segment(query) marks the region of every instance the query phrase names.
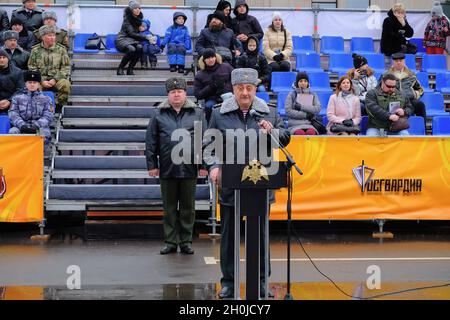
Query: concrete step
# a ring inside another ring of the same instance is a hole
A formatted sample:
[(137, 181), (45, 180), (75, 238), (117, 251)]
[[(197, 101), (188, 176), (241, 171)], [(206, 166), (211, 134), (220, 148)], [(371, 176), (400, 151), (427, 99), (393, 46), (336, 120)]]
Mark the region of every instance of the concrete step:
[(113, 142), (109, 143), (71, 143), (59, 142), (56, 146), (58, 151), (145, 151), (145, 143), (122, 143), (124, 142), (116, 143)]
[[(156, 95), (152, 96), (146, 95), (140, 96), (136, 95), (132, 96), (110, 95), (76, 95), (74, 94), (70, 96), (68, 101), (73, 105), (80, 106), (105, 106), (109, 107), (112, 106), (116, 106), (120, 107), (127, 106), (133, 107), (134, 106), (147, 106), (159, 103), (167, 99), (167, 95)], [(192, 96), (189, 97), (193, 100), (195, 98)]]
[(62, 121), (64, 128), (96, 128), (100, 129), (109, 128), (123, 128), (127, 129), (134, 128), (147, 128), (149, 122), (149, 118), (93, 118), (63, 118)]
[(163, 239), (163, 232), (162, 217), (157, 220), (102, 220), (85, 220), (85, 232), (84, 236), (86, 240), (123, 239)]

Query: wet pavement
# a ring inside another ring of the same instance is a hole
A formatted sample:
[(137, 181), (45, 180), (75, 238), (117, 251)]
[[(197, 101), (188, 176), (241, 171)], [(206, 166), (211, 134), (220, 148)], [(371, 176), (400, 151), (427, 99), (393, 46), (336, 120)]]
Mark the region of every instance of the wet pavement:
[[(159, 252), (162, 242), (154, 240), (128, 240), (84, 241), (80, 234), (68, 228), (53, 234), (48, 242), (34, 242), (28, 237), (34, 232), (26, 231), (0, 233), (0, 299), (43, 299), (47, 300), (96, 299), (162, 299), (181, 300), (188, 299), (203, 300), (216, 299), (220, 286), (219, 241), (197, 238), (194, 242), (195, 255), (176, 254), (161, 256)], [(450, 300), (450, 286), (441, 287), (450, 283), (450, 233), (447, 225), (425, 230), (396, 230), (394, 239), (373, 239), (367, 230), (333, 232), (333, 228), (309, 230), (297, 229), (304, 247), (320, 271), (329, 277), (348, 295), (359, 298), (423, 287), (435, 287), (422, 290), (401, 293), (379, 299), (441, 299)], [(315, 299), (352, 299), (338, 290), (335, 286), (316, 270), (295, 237), (292, 241), (292, 260), (291, 264), (292, 292), (295, 299), (304, 300)], [(271, 232), (271, 267), (270, 288), (276, 299), (283, 299), (286, 292), (286, 238), (280, 230)], [(70, 290), (67, 286), (75, 268), (79, 268), (81, 290)], [(379, 271), (381, 288), (369, 290), (366, 284), (373, 274), (375, 269)], [(242, 279), (244, 279), (244, 261), (241, 260)], [(242, 297), (245, 289), (242, 283)]]

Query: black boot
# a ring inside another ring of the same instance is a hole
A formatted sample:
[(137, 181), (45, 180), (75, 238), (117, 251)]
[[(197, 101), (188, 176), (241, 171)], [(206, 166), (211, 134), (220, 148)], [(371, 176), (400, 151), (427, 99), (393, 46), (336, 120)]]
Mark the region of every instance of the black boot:
[(140, 57), (139, 58), (139, 54), (138, 56), (131, 59), (129, 65), (127, 69), (127, 75), (135, 75), (134, 72), (134, 68), (138, 61)]
[(124, 75), (124, 69), (127, 64), (130, 60), (129, 55), (127, 54), (123, 56), (117, 70), (117, 75)]
[(177, 65), (170, 65), (170, 72), (176, 72), (177, 70)]
[(178, 73), (184, 73), (184, 65), (178, 65)]
[(157, 62), (151, 62), (151, 70), (155, 70), (156, 68)]

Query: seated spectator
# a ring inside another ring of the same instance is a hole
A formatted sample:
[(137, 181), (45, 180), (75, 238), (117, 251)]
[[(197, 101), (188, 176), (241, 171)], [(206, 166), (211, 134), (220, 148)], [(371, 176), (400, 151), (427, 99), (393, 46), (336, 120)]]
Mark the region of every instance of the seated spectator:
[(23, 71), (16, 67), (14, 64), (10, 63), (10, 58), (8, 53), (2, 48), (0, 48), (0, 114), (6, 113), (10, 107), (12, 97), (17, 91), (21, 90), (24, 86), (23, 75)]
[(263, 31), (260, 25), (258, 20), (253, 16), (249, 15), (249, 7), (245, 0), (237, 0), (233, 12), (235, 16), (232, 20), (232, 28), (235, 34), (237, 39), (243, 44), (243, 50), (246, 50), (247, 46), (247, 42), (250, 36), (256, 37), (260, 42), (263, 37)]
[(31, 71), (40, 71), (42, 79), (41, 84), (44, 90), (56, 91), (56, 103), (58, 111), (66, 104), (70, 93), (70, 85), (69, 76), (71, 67), (68, 54), (64, 46), (56, 43), (56, 32), (55, 27), (47, 25), (41, 27), (39, 30), (42, 38), (42, 42), (34, 47), (31, 52), (28, 66)]
[(0, 39), (2, 34), (2, 33), (10, 28), (9, 19), (6, 11), (0, 8)]
[(54, 117), (51, 98), (43, 94), (39, 89), (41, 78), (39, 71), (25, 71), (24, 76), (25, 84), (26, 88), (14, 96), (12, 100), (11, 107), (8, 113), (12, 127), (10, 129), (9, 134), (42, 134), (45, 138), (45, 144), (48, 144), (51, 140), (51, 135), (50, 126), (53, 121)]
[[(224, 25), (228, 28), (232, 28), (231, 8), (231, 3), (227, 1), (223, 0), (220, 0), (217, 6), (215, 11), (220, 11), (223, 13), (224, 17)], [(213, 14), (209, 14), (207, 18), (207, 22), (204, 28), (208, 28), (210, 24)]]
[(4, 46), (5, 51), (9, 54), (11, 60), (10, 62), (20, 69), (24, 70), (28, 70), (28, 61), (30, 53), (21, 48), (18, 44), (19, 34), (14, 31), (9, 30), (5, 32), (3, 36), (5, 41)]
[(36, 6), (36, 0), (22, 0), (23, 6), (17, 9), (12, 12), (11, 20), (20, 20), (23, 24), (24, 28), (32, 32), (37, 29), (38, 29), (43, 25), (42, 14), (44, 10)]
[(391, 72), (383, 75), (382, 79), (376, 89), (369, 91), (366, 96), (366, 107), (369, 118), (368, 123), (367, 136), (383, 136), (384, 134), (391, 135), (409, 135), (409, 133), (406, 129), (398, 131), (391, 131), (391, 123), (399, 121), (400, 117), (409, 117), (413, 111), (408, 99), (397, 88), (397, 78)]
[(354, 68), (348, 71), (347, 75), (352, 81), (355, 94), (360, 99), (361, 113), (363, 115), (367, 115), (365, 108), (365, 97), (367, 92), (377, 87), (378, 81), (375, 76), (373, 71), (368, 65), (367, 59), (364, 57), (356, 54), (352, 54), (353, 60)]
[(185, 59), (186, 51), (191, 50), (192, 46), (191, 44), (191, 40), (188, 28), (185, 25), (187, 17), (184, 13), (180, 12), (175, 12), (173, 16), (173, 25), (169, 27), (166, 31), (164, 38), (161, 45), (161, 49), (162, 51), (167, 44), (168, 48), (167, 53), (170, 67), (170, 72), (175, 72), (184, 73), (185, 63)]
[(426, 121), (426, 108), (424, 103), (418, 99), (423, 95), (424, 91), (422, 87), (415, 74), (406, 66), (405, 61), (405, 55), (402, 53), (397, 53), (392, 55), (393, 62), (393, 66), (387, 71), (397, 77), (397, 89), (405, 95), (410, 101), (411, 105), (413, 109), (413, 114), (423, 117)]
[(204, 106), (206, 118), (208, 122), (211, 116), (213, 105), (223, 102), (221, 96), (224, 93), (232, 92), (231, 77), (231, 73), (233, 69), (228, 63), (222, 63), (222, 57), (213, 50), (208, 48), (203, 53), (202, 57), (199, 58), (199, 66), (201, 70), (195, 75), (194, 82), (194, 95), (199, 100), (205, 100)]
[(30, 52), (33, 46), (37, 44), (37, 40), (36, 39), (32, 32), (24, 28), (23, 22), (17, 19), (12, 19), (11, 22), (11, 30), (15, 31), (19, 33), (19, 37), (18, 44), (21, 48), (29, 52)]
[[(57, 18), (57, 16), (55, 12), (54, 12), (48, 11), (50, 12), (44, 12), (42, 13), (43, 25), (47, 25), (54, 26), (56, 31), (56, 42), (66, 47), (67, 51), (69, 48), (69, 41), (68, 32), (64, 29), (60, 28), (56, 26)], [(35, 29), (33, 33), (36, 39), (37, 44), (38, 43), (42, 41), (42, 39), (39, 33), (39, 29)]]
[(263, 41), (263, 52), (267, 59), (272, 71), (290, 71), (291, 68), (290, 63), (290, 57), (292, 54), (293, 49), (292, 34), (284, 27), (280, 12), (274, 12), (272, 16), (272, 24), (268, 28), (264, 34)]
[(246, 52), (237, 59), (237, 68), (250, 68), (255, 69), (258, 73), (258, 80), (259, 82), (257, 91), (263, 92), (266, 91), (266, 86), (268, 85), (270, 74), (270, 68), (265, 57), (259, 53), (259, 42), (256, 37), (250, 36), (248, 41), (247, 48)]
[(360, 133), (361, 111), (359, 98), (354, 93), (353, 84), (349, 76), (342, 76), (337, 83), (335, 94), (330, 97), (327, 108), (327, 115), (328, 119), (327, 130), (329, 135), (355, 135)]
[(235, 38), (234, 32), (226, 27), (224, 23), (225, 19), (224, 14), (220, 11), (215, 11), (211, 16), (211, 21), (208, 28), (202, 29), (195, 46), (195, 50), (199, 56), (202, 56), (204, 51), (208, 48), (214, 49), (217, 54), (221, 55), (223, 61), (235, 66), (235, 58), (241, 55), (243, 52), (242, 44)]
[(383, 21), (382, 32), (380, 47), (380, 51), (387, 56), (391, 56), (393, 54), (398, 52), (411, 53), (415, 54), (417, 52), (417, 48), (413, 48), (409, 46), (406, 38), (412, 38), (414, 34), (414, 30), (409, 24), (406, 18), (405, 8), (402, 3), (396, 3), (388, 13), (388, 17)]
[(426, 49), (426, 54), (444, 54), (446, 45), (446, 39), (450, 34), (450, 23), (446, 16), (444, 16), (442, 7), (439, 1), (435, 1), (432, 8), (431, 13), (432, 19), (428, 23), (425, 30), (424, 35), (423, 44)]
[(304, 72), (297, 73), (296, 81), (294, 85), (294, 91), (290, 92), (286, 98), (285, 107), (286, 113), (288, 117), (288, 129), (292, 135), (317, 135), (319, 134), (312, 124), (311, 119), (321, 111), (321, 104), (317, 94), (310, 91), (309, 76)]
[(160, 42), (159, 38), (150, 31), (151, 23), (148, 19), (143, 19), (140, 28), (139, 26), (140, 35), (149, 38), (140, 42), (142, 43), (143, 51), (141, 57), (141, 66), (146, 69), (148, 69), (149, 62), (152, 70), (156, 70), (157, 60), (156, 54), (161, 52), (160, 46)]

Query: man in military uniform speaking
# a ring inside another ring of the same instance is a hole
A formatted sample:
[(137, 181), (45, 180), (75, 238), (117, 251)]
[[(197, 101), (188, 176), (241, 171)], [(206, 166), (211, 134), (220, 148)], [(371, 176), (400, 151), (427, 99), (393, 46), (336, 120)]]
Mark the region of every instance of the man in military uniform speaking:
[(59, 110), (67, 103), (70, 92), (70, 83), (69, 79), (70, 69), (70, 62), (68, 54), (64, 46), (56, 43), (56, 31), (54, 26), (44, 25), (39, 30), (43, 42), (33, 47), (28, 64), (29, 70), (41, 72), (42, 79), (41, 86), (44, 91), (56, 91), (56, 101), (57, 109)]
[[(270, 107), (261, 99), (256, 96), (258, 81), (258, 73), (253, 69), (244, 68), (233, 70), (231, 75), (234, 97), (227, 99), (218, 107), (214, 109), (211, 118), (209, 130), (215, 129), (221, 132), (224, 149), (231, 145), (235, 149), (232, 153), (234, 157), (233, 162), (237, 163), (239, 154), (242, 150), (235, 141), (226, 141), (230, 138), (229, 131), (240, 129), (247, 133), (252, 130), (256, 132), (259, 140), (264, 136), (270, 141), (270, 136), (260, 133), (261, 129), (270, 132), (277, 128), (280, 143), (285, 147), (290, 141), (290, 133), (285, 129), (283, 121), (278, 114), (276, 108)], [(234, 226), (235, 222), (234, 211), (234, 190), (219, 188), (219, 198), (221, 218), (221, 230), (220, 263), (223, 276), (221, 280), (222, 289), (219, 294), (219, 298), (229, 298), (234, 296)], [(214, 163), (216, 155), (209, 160), (205, 155), (205, 161), (210, 167), (210, 177), (213, 182), (220, 185), (221, 177), (221, 161)], [(265, 271), (264, 255), (265, 251), (264, 231), (265, 227), (262, 222), (260, 261), (261, 268), (260, 273), (263, 278)], [(254, 150), (247, 148), (256, 148), (260, 143), (250, 143), (247, 140), (245, 154), (255, 154)], [(261, 280), (260, 296), (265, 297), (265, 284)], [(251, 116), (251, 110), (258, 113), (262, 120), (256, 119)], [(271, 150), (266, 150), (266, 154), (270, 155)], [(230, 163), (230, 159), (226, 158), (226, 163)], [(228, 157), (229, 150), (224, 150)], [(237, 139), (235, 134), (231, 139)], [(246, 160), (252, 160), (246, 155)]]

